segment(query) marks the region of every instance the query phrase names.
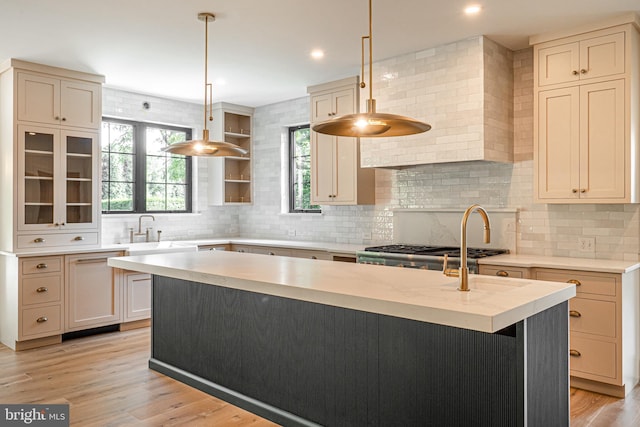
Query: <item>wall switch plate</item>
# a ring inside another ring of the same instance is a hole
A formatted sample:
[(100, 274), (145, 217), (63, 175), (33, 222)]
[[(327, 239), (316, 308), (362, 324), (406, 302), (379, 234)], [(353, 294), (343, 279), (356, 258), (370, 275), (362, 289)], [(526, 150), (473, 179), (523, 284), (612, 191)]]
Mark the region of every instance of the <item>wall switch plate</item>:
[(595, 238), (585, 237), (580, 237), (578, 238), (579, 246), (579, 252), (595, 253)]

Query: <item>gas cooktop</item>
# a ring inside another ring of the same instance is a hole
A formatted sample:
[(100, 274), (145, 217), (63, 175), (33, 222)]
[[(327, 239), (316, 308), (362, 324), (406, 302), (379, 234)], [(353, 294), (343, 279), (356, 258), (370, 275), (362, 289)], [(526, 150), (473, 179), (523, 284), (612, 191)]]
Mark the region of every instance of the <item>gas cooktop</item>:
[[(393, 244), (388, 245), (365, 248), (365, 251), (372, 252), (403, 254), (412, 255), (435, 256), (441, 256), (448, 255), (449, 257), (460, 258), (460, 248), (451, 246), (437, 246), (417, 245)], [(482, 248), (467, 248), (467, 258), (481, 258), (501, 254), (508, 253), (508, 250), (504, 249)]]

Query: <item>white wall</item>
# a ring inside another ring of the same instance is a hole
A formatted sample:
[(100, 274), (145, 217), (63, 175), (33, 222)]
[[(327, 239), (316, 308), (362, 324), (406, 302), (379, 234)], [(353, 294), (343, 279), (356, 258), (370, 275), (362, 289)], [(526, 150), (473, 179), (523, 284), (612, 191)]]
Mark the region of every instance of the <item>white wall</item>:
[[(152, 226), (154, 239), (156, 230), (162, 230), (162, 240), (204, 238), (214, 236), (234, 236), (239, 234), (237, 207), (211, 207), (207, 205), (207, 162), (194, 159), (194, 170), (197, 170), (197, 178), (194, 182), (194, 195), (193, 200), (194, 214), (156, 214), (154, 223), (149, 223), (146, 218), (143, 227)], [(106, 87), (103, 91), (103, 115), (131, 120), (174, 125), (192, 128), (194, 137), (199, 137), (202, 129), (202, 105), (122, 91)], [(128, 227), (134, 227), (137, 231), (138, 223), (138, 215), (102, 215), (102, 239), (104, 244), (125, 242), (129, 241)], [(142, 105), (145, 101), (150, 103), (150, 108), (146, 111)], [(137, 241), (144, 237), (136, 237)]]

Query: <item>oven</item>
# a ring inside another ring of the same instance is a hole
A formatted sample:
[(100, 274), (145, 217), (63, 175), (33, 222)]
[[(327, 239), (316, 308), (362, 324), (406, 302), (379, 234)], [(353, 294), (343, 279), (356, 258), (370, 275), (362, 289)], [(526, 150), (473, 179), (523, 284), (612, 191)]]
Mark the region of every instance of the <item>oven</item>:
[[(449, 246), (437, 246), (394, 244), (381, 246), (368, 247), (363, 251), (356, 251), (357, 262), (364, 264), (381, 265), (430, 270), (443, 270), (444, 258), (447, 254), (448, 262), (447, 268), (459, 268), (460, 260), (460, 248)], [(467, 248), (467, 263), (470, 273), (478, 274), (478, 259), (510, 252), (505, 249), (483, 248)]]

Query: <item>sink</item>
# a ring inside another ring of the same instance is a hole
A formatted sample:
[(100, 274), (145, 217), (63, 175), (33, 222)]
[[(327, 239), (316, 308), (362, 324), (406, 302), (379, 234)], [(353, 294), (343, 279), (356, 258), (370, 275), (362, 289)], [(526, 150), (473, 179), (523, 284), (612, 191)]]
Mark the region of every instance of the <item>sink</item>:
[(129, 255), (131, 256), (138, 255), (153, 254), (198, 251), (196, 243), (176, 241), (162, 241), (160, 242), (149, 242), (135, 243), (127, 244), (128, 248), (125, 252), (125, 255)]

